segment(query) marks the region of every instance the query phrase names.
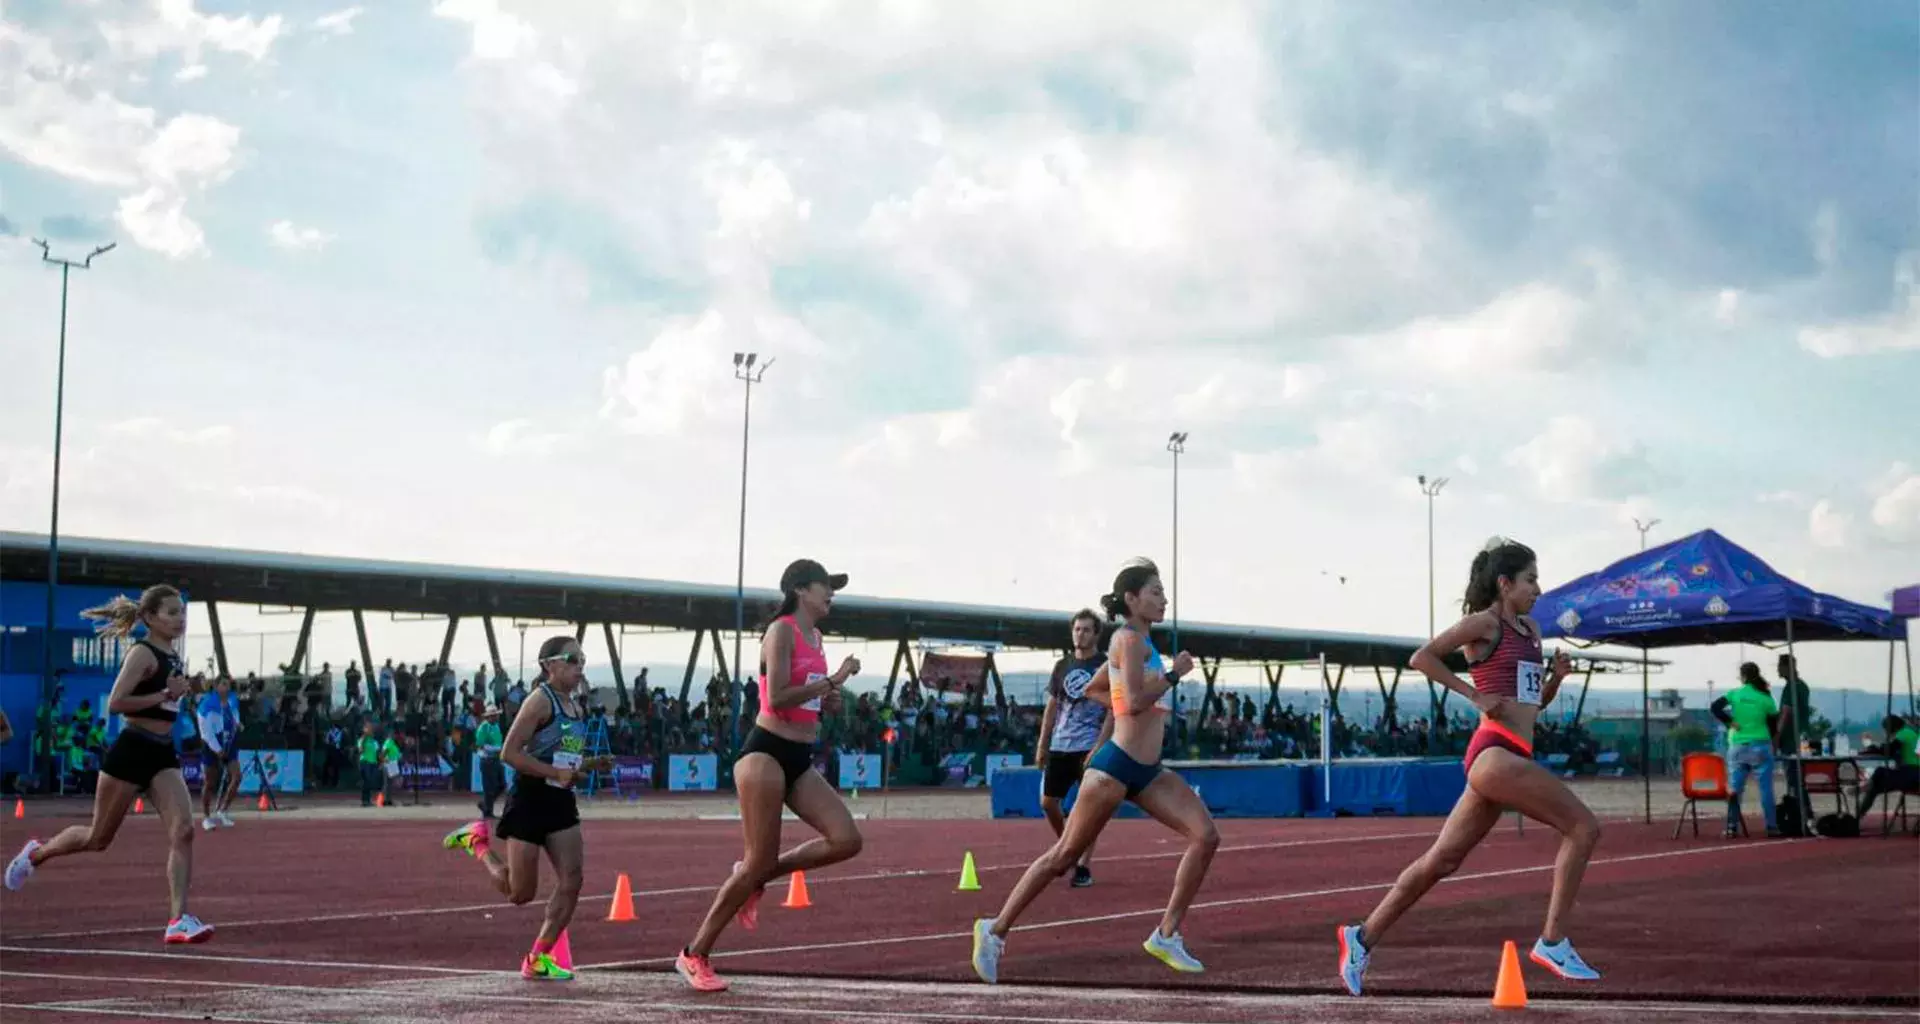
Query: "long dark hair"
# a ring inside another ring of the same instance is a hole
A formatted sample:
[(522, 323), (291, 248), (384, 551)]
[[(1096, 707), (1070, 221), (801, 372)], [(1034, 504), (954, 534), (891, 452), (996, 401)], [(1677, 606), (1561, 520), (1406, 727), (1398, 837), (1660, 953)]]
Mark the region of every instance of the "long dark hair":
[(1462, 604), (1465, 614), (1472, 614), (1493, 607), (1499, 598), (1499, 582), (1500, 578), (1517, 579), (1520, 573), (1538, 561), (1532, 549), (1516, 541), (1498, 537), (1491, 540), (1474, 558)]
[(1099, 602), (1111, 622), (1123, 619), (1127, 611), (1125, 597), (1139, 593), (1148, 583), (1160, 574), (1154, 562), (1143, 557), (1129, 560), (1117, 575), (1109, 592), (1100, 597)]
[(1753, 686), (1763, 691), (1767, 691), (1769, 687), (1767, 680), (1762, 676), (1758, 665), (1753, 662), (1744, 662), (1739, 667), (1739, 673), (1742, 683)]

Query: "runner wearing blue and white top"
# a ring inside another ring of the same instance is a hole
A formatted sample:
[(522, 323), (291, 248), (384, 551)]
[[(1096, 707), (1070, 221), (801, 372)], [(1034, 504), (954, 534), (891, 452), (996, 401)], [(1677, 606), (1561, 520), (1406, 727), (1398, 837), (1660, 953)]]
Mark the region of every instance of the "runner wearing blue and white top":
[[(1056, 662), (1049, 684), (1048, 697), (1040, 728), (1035, 763), (1044, 773), (1040, 806), (1057, 838), (1064, 834), (1065, 818), (1061, 803), (1082, 778), (1089, 755), (1109, 738), (1113, 726), (1104, 706), (1087, 694), (1087, 688), (1106, 659), (1096, 646), (1101, 623), (1095, 612), (1084, 608), (1071, 619), (1072, 653)], [(1074, 867), (1072, 887), (1086, 887), (1094, 883), (1090, 869), (1093, 849), (1091, 843)]]
[(196, 709), (196, 721), (203, 748), (201, 792), (202, 829), (210, 831), (219, 826), (233, 827), (234, 821), (227, 812), (239, 787), (241, 774), (238, 763), (237, 736), (240, 722), (237, 702), (231, 693), (231, 680), (222, 675), (216, 681), (214, 690), (202, 696)]

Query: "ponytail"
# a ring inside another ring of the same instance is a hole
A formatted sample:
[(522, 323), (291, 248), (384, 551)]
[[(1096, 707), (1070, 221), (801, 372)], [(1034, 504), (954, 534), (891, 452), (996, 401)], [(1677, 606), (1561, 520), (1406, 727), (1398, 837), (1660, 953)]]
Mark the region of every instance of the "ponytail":
[(1108, 621), (1116, 621), (1123, 617), (1125, 613), (1124, 596), (1117, 594), (1110, 593), (1100, 596), (1099, 601), (1100, 605), (1106, 614)]
[(136, 602), (121, 593), (102, 605), (82, 610), (82, 617), (99, 622), (95, 629), (97, 634), (106, 637), (129, 637), (143, 617), (156, 614), (168, 598), (179, 599), (179, 592), (171, 586), (160, 584), (146, 588)]
[(763, 633), (768, 629), (779, 619), (793, 614), (797, 611), (798, 603), (798, 591), (789, 591), (784, 594), (782, 601), (774, 609), (760, 627)]
[(1493, 607), (1499, 598), (1499, 580), (1503, 578), (1512, 580), (1537, 560), (1534, 552), (1524, 544), (1502, 537), (1493, 537), (1474, 557), (1462, 603), (1463, 611), (1468, 615)]

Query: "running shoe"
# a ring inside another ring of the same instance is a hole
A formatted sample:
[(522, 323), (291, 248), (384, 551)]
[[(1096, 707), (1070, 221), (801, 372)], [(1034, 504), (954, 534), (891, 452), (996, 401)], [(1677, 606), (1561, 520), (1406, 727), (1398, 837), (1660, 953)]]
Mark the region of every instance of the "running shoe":
[(234, 827), (235, 821), (231, 818), (229, 814), (223, 811), (216, 815), (220, 827)]
[[(764, 887), (757, 887), (751, 893), (736, 915), (738, 923), (746, 930), (756, 930), (758, 923), (758, 907), (764, 891)], [(735, 861), (732, 869), (737, 873), (743, 866), (743, 862)]]
[(1600, 980), (1601, 974), (1583, 961), (1566, 937), (1557, 944), (1548, 944), (1543, 938), (1536, 941), (1530, 953), (1530, 960), (1564, 980), (1577, 981)]
[(30, 855), (42, 845), (37, 839), (29, 839), (13, 860), (7, 865), (4, 876), (4, 885), (8, 890), (17, 891), (22, 888), (35, 869)]
[(1338, 942), (1340, 951), (1339, 972), (1344, 985), (1350, 994), (1356, 996), (1361, 995), (1363, 978), (1369, 963), (1370, 953), (1361, 940), (1362, 925), (1341, 926), (1338, 930)]
[(1204, 971), (1204, 966), (1185, 949), (1181, 936), (1177, 933), (1170, 937), (1163, 937), (1157, 927), (1143, 944), (1143, 948), (1152, 955), (1177, 971), (1185, 973), (1199, 973)]
[(477, 857), (484, 856), (489, 839), (489, 833), (485, 821), (474, 821), (466, 824), (443, 837), (443, 848), (451, 850), (462, 850), (472, 856)]
[(574, 972), (559, 965), (550, 953), (538, 952), (529, 952), (523, 960), (520, 974), (524, 978), (530, 980), (561, 981), (569, 981), (574, 979)]
[(997, 974), (999, 962), (1004, 949), (1005, 939), (992, 933), (991, 929), (995, 919), (979, 919), (974, 922), (972, 963), (977, 975), (988, 984), (997, 984)]
[(692, 955), (689, 950), (683, 949), (676, 959), (676, 969), (692, 988), (701, 992), (722, 992), (728, 989), (728, 983), (714, 972), (707, 957)]
[(168, 944), (195, 944), (207, 941), (213, 937), (215, 929), (190, 914), (184, 914), (169, 924), (164, 934), (164, 942)]
[(1089, 868), (1083, 865), (1075, 865), (1071, 886), (1075, 888), (1085, 888), (1093, 885), (1093, 877)]

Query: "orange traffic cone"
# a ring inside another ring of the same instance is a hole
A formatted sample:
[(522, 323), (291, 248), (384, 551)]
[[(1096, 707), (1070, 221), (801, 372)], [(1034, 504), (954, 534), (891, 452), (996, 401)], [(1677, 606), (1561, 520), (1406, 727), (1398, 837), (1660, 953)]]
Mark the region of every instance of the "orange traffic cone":
[(270, 807), (268, 795), (263, 791), (259, 797), (257, 806), (258, 810), (264, 812), (270, 810)]
[(809, 895), (803, 872), (796, 870), (791, 874), (788, 894), (782, 906), (786, 908), (803, 909), (811, 906)]
[(564, 929), (552, 950), (551, 955), (556, 963), (564, 969), (571, 971), (573, 967), (568, 934)]
[(374, 803), (376, 807), (386, 807), (386, 798), (383, 791), (376, 794)]
[(24, 819), (24, 801), (17, 797), (13, 815), (14, 819)]
[(144, 800), (140, 797), (136, 797), (136, 801), (134, 807), (134, 813), (137, 814), (144, 813)]
[(632, 893), (629, 877), (626, 873), (619, 873), (612, 904), (607, 921), (636, 921)]
[(1492, 1002), (1492, 1007), (1504, 1009), (1525, 1009), (1528, 1002), (1516, 945), (1513, 940), (1507, 940), (1504, 944)]

